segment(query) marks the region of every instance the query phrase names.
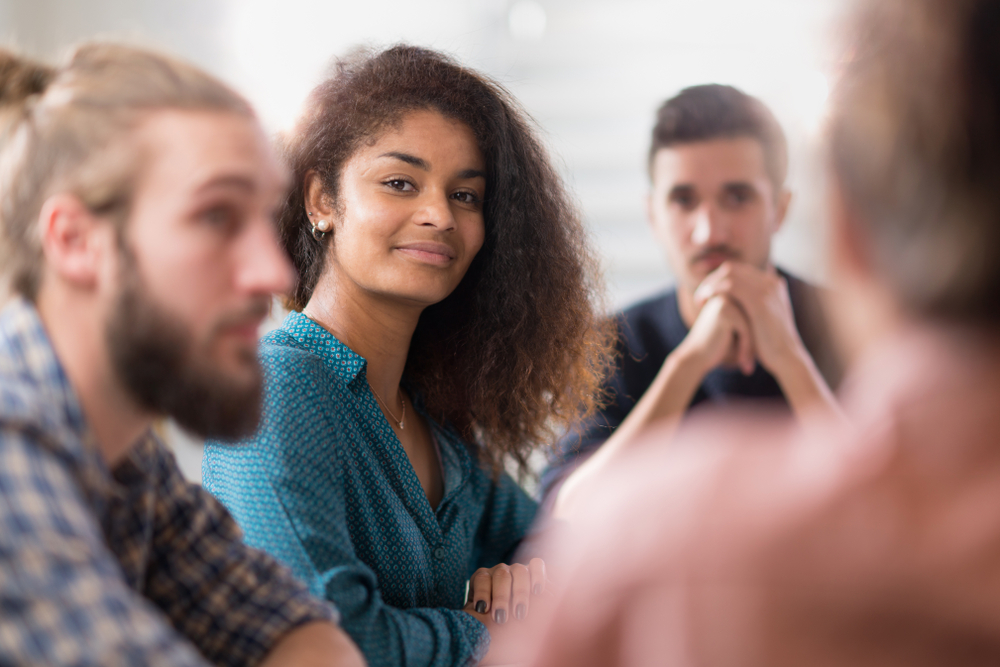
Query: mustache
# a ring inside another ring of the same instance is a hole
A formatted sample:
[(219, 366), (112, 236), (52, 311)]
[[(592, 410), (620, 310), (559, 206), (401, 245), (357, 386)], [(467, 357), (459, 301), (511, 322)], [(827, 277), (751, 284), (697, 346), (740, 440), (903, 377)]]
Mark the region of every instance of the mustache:
[(717, 245), (704, 248), (692, 257), (691, 261), (694, 262), (700, 261), (708, 258), (712, 255), (721, 255), (729, 259), (738, 260), (742, 260), (742, 254), (738, 251), (726, 245)]
[(232, 312), (226, 314), (221, 317), (216, 324), (215, 329), (217, 331), (232, 327), (237, 327), (261, 321), (270, 314), (271, 306), (271, 297), (262, 295), (252, 297), (251, 301), (244, 307)]

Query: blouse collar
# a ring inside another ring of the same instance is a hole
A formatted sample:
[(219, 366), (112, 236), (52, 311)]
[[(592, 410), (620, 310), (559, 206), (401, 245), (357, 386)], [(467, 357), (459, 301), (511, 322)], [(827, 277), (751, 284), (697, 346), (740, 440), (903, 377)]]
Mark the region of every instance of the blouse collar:
[(300, 312), (293, 311), (287, 316), (282, 325), (282, 329), (309, 351), (322, 358), (345, 384), (356, 390), (355, 382), (367, 366), (367, 361), (320, 325)]

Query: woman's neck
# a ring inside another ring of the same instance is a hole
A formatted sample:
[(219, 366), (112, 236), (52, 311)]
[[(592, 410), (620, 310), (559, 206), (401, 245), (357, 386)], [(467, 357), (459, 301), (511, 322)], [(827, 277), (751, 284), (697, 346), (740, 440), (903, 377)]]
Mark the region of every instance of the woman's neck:
[(302, 313), (322, 326), (367, 361), (367, 379), (379, 396), (394, 406), (410, 345), (422, 308), (415, 306), (409, 307), (392, 300), (373, 295), (352, 284), (348, 285), (327, 273), (321, 278)]

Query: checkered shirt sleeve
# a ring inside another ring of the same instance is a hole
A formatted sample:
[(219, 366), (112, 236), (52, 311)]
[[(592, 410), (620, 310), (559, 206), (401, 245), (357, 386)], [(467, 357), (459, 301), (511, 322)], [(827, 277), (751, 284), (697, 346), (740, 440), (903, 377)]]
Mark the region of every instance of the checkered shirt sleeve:
[(160, 612), (127, 586), (115, 557), (105, 546), (100, 529), (67, 469), (57, 457), (37, 446), (37, 436), (7, 427), (0, 431), (0, 665), (206, 665), (203, 657), (164, 620)]
[(287, 630), (311, 620), (335, 620), (336, 611), (312, 597), (273, 559), (244, 545), (233, 520), (209, 494), (183, 480), (171, 455), (151, 438), (134, 451), (132, 473), (144, 477), (143, 492), (110, 501), (103, 531), (64, 463), (48, 448), (39, 446), (37, 433), (21, 432), (7, 425), (0, 430), (0, 664), (109, 665), (208, 665), (255, 665)]

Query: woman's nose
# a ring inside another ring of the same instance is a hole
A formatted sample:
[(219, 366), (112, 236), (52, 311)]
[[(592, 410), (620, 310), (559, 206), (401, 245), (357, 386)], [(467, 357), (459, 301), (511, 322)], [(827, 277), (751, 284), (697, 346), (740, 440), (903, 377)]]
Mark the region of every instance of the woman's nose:
[(455, 220), (450, 202), (445, 194), (439, 193), (427, 193), (424, 198), (414, 220), (418, 224), (424, 226), (432, 226), (444, 231), (455, 227)]

